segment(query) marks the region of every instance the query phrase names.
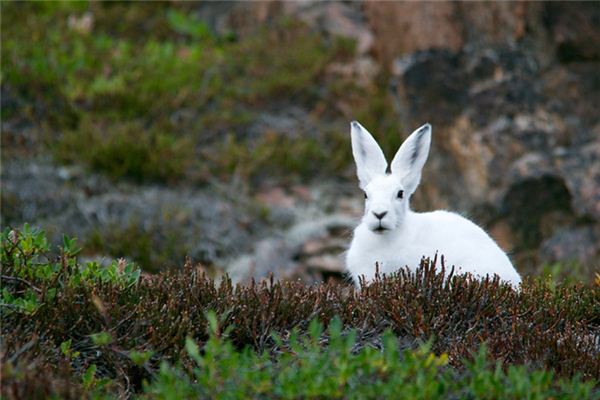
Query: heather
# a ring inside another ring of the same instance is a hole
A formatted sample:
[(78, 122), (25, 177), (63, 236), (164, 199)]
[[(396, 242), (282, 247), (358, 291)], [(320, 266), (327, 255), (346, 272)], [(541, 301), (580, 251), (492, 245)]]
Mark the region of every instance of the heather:
[(306, 285), (300, 282), (266, 280), (248, 285), (234, 285), (226, 276), (217, 283), (189, 260), (182, 269), (142, 278), (136, 266), (119, 259), (103, 267), (91, 261), (84, 265), (77, 260), (77, 241), (65, 237), (59, 252), (50, 251), (44, 233), (25, 227), (22, 231), (6, 229), (2, 235), (2, 336), (3, 394), (6, 398), (100, 396), (166, 398), (163, 396), (237, 398), (241, 396), (290, 398), (323, 396), (347, 398), (358, 396), (376, 397), (400, 384), (408, 384), (406, 395), (422, 392), (423, 398), (440, 397), (469, 393), (477, 398), (499, 395), (521, 396), (527, 393), (568, 398), (576, 392), (598, 397), (597, 382), (600, 371), (598, 340), (600, 324), (600, 290), (580, 283), (557, 283), (541, 279), (527, 279), (519, 292), (495, 279), (480, 281), (457, 275), (445, 280), (440, 260), (424, 260), (415, 274), (405, 270), (357, 288), (338, 283)]

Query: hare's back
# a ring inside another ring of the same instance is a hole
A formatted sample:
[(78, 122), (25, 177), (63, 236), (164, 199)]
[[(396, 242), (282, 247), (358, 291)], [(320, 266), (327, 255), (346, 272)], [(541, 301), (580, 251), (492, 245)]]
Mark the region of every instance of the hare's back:
[(415, 221), (418, 228), (418, 232), (423, 236), (452, 242), (456, 240), (466, 240), (470, 241), (485, 238), (489, 238), (489, 235), (480, 227), (468, 219), (456, 213), (443, 210), (423, 213), (415, 213)]
[(480, 275), (491, 274), (497, 274), (502, 278), (509, 281), (520, 280), (519, 276), (506, 254), (488, 234), (480, 227), (468, 219), (458, 214), (446, 211), (437, 211), (418, 214), (419, 226), (416, 242), (423, 244), (432, 252), (436, 252), (444, 257), (450, 265), (460, 266), (462, 272), (469, 272)]

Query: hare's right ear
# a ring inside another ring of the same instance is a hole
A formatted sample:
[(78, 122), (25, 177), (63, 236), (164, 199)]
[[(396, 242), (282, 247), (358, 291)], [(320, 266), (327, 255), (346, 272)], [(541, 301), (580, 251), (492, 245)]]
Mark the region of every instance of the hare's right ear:
[(356, 121), (351, 121), (351, 138), (353, 155), (357, 166), (357, 173), (360, 186), (363, 190), (372, 178), (377, 175), (384, 174), (387, 167), (387, 162), (382, 150), (370, 133)]
[(426, 124), (413, 132), (403, 143), (393, 159), (391, 163), (392, 174), (397, 175), (404, 186), (405, 191), (409, 196), (415, 191), (420, 181), (422, 169), (428, 156), (431, 140), (431, 124)]

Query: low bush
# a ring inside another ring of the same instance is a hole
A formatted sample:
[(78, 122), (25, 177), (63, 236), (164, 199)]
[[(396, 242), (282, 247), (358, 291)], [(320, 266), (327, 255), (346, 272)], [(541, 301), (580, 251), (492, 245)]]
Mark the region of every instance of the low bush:
[(186, 374), (184, 369), (162, 364), (156, 380), (144, 387), (146, 398), (270, 398), (293, 399), (301, 398), (394, 399), (432, 399), (465, 398), (491, 399), (506, 398), (590, 398), (599, 394), (593, 391), (593, 382), (582, 383), (579, 377), (554, 381), (552, 371), (529, 371), (523, 366), (509, 366), (505, 372), (499, 362), (494, 366), (487, 361), (485, 345), (465, 363), (462, 371), (447, 367), (449, 358), (445, 352), (438, 357), (430, 351), (429, 343), (412, 350), (401, 350), (396, 337), (387, 329), (377, 347), (366, 346), (356, 350), (356, 330), (345, 332), (339, 318), (331, 319), (328, 332), (323, 332), (321, 324), (313, 320), (309, 326), (309, 334), (301, 339), (293, 329), (287, 342), (275, 335), (273, 339), (276, 344), (274, 355), (265, 352), (239, 351), (226, 339), (228, 331), (220, 331), (214, 314), (208, 314), (210, 329), (209, 339), (201, 350), (191, 339), (186, 341), (187, 355), (193, 360), (192, 369)]
[(9, 398), (31, 398), (41, 393), (53, 393), (63, 397), (86, 395), (144, 395), (150, 398), (174, 398), (178, 392), (189, 397), (237, 396), (272, 397), (310, 397), (320, 392), (326, 396), (352, 397), (354, 393), (375, 396), (373, 387), (385, 393), (405, 381), (407, 393), (432, 393), (432, 397), (569, 397), (575, 393), (598, 397), (597, 380), (600, 375), (600, 290), (580, 284), (555, 284), (540, 280), (526, 280), (519, 292), (495, 279), (479, 281), (456, 275), (445, 281), (436, 260), (424, 260), (415, 274), (403, 270), (393, 276), (382, 276), (359, 290), (335, 283), (306, 286), (302, 283), (266, 281), (245, 286), (235, 285), (226, 277), (217, 283), (188, 261), (181, 271), (171, 271), (141, 279), (138, 268), (121, 260), (104, 267), (93, 263), (79, 264), (75, 241), (66, 237), (58, 255), (50, 251), (43, 232), (26, 227), (22, 230), (6, 229), (2, 234), (2, 392)]

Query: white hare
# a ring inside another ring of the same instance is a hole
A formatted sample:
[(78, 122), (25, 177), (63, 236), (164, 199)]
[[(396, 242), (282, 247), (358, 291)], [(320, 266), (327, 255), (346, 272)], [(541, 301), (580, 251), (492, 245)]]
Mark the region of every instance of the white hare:
[(422, 257), (444, 256), (447, 271), (454, 265), (456, 274), (468, 272), (479, 277), (498, 275), (502, 279), (517, 287), (522, 280), (508, 257), (485, 231), (469, 220), (455, 213), (444, 211), (418, 213), (410, 210), (409, 201), (420, 181), (422, 169), (428, 156), (431, 139), (431, 125), (425, 124), (410, 135), (399, 149), (389, 166), (381, 149), (370, 133), (354, 120), (351, 124), (352, 151), (356, 164), (360, 187), (365, 193), (365, 212), (361, 222), (354, 231), (350, 248), (347, 254), (346, 265), (355, 282), (362, 276), (368, 281), (373, 279), (378, 264), (380, 273), (390, 273), (406, 266), (414, 270), (419, 264)]

